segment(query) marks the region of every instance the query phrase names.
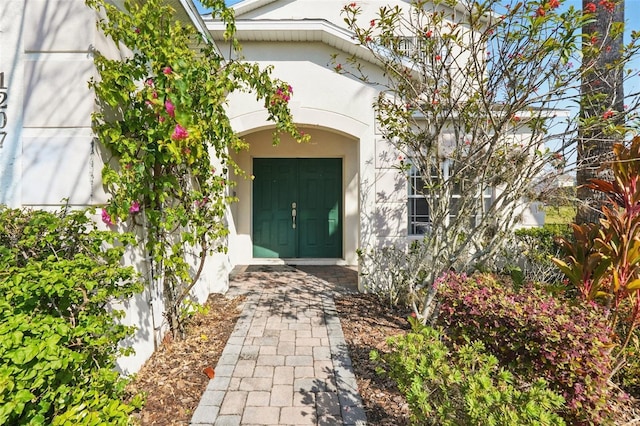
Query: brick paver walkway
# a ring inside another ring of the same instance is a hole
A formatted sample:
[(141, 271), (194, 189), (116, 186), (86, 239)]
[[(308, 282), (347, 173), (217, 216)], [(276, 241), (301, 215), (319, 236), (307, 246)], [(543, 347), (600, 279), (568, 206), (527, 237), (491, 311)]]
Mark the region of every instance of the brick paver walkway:
[(333, 298), (336, 292), (356, 291), (357, 273), (349, 268), (333, 266), (290, 267), (286, 266), (250, 266), (234, 274), (228, 296), (246, 295), (242, 313), (215, 369), (215, 378), (210, 381), (191, 420), (191, 425), (366, 425), (366, 419)]

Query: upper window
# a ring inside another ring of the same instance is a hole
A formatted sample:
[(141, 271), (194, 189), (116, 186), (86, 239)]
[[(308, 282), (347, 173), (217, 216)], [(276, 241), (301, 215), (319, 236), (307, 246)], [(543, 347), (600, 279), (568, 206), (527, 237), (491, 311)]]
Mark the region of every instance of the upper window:
[(441, 38), (434, 37), (427, 41), (423, 38), (412, 36), (399, 36), (394, 41), (395, 48), (400, 55), (415, 62), (426, 64), (430, 62), (429, 54), (433, 56), (433, 57), (440, 56), (444, 64), (448, 65), (451, 63), (452, 59), (451, 55), (447, 54), (448, 50), (444, 44)]

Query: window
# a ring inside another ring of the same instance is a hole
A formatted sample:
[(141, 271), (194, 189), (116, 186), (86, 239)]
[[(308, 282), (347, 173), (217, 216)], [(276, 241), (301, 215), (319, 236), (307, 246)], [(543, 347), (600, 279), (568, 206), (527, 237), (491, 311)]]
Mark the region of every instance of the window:
[[(424, 186), (424, 182), (417, 168), (412, 165), (410, 170), (409, 181), (408, 209), (409, 213), (409, 235), (422, 235), (427, 234), (430, 226), (430, 219), (429, 206), (426, 196), (423, 192)], [(438, 179), (436, 170), (432, 170), (432, 179)]]
[(398, 40), (398, 50), (404, 57), (409, 58), (413, 58), (415, 57), (421, 61), (426, 60), (426, 52), (424, 47), (420, 39), (416, 37), (400, 37)]
[[(428, 233), (431, 225), (431, 219), (429, 201), (431, 196), (425, 192), (425, 183), (417, 168), (412, 165), (409, 175), (408, 202), (408, 223), (409, 227), (408, 231), (409, 235), (423, 235)], [(453, 193), (449, 201), (449, 208), (447, 220), (454, 219), (458, 214), (461, 201), (461, 197), (464, 190), (464, 181), (453, 184)], [(493, 188), (485, 188), (482, 192), (482, 211), (473, 217), (470, 226), (475, 226), (483, 211), (488, 211), (493, 201)], [(443, 162), (441, 174), (435, 168), (431, 170), (431, 177), (429, 182), (433, 183), (442, 179), (447, 180), (451, 174), (453, 165), (451, 161)]]
[(398, 36), (394, 41), (395, 47), (400, 55), (415, 62), (426, 64), (430, 62), (429, 56), (433, 54), (433, 57), (440, 56), (443, 58), (445, 65), (450, 65), (452, 61), (451, 55), (447, 54), (448, 49), (441, 38), (434, 37), (428, 41), (419, 37)]

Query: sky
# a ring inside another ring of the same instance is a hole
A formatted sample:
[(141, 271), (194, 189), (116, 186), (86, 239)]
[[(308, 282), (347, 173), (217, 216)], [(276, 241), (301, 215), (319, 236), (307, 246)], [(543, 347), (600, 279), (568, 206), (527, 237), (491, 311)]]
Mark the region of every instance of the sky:
[[(201, 14), (203, 14), (207, 12), (207, 9), (202, 6), (199, 0), (194, 0), (194, 4), (195, 4), (198, 10)], [(241, 1), (242, 0), (226, 0), (226, 5), (228, 6), (232, 5)], [(639, 1), (640, 3), (640, 0), (638, 0)]]

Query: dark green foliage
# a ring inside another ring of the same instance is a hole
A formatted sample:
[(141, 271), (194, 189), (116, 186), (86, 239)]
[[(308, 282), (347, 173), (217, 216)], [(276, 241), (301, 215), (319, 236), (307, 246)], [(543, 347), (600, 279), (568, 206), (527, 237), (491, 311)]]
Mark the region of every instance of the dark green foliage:
[(548, 381), (552, 389), (561, 393), (567, 401), (567, 411), (563, 414), (568, 423), (600, 422), (605, 414), (610, 390), (607, 382), (611, 371), (611, 350), (610, 330), (604, 322), (604, 314), (600, 310), (566, 302), (530, 285), (516, 290), (507, 283), (497, 281), (493, 276), (487, 274), (470, 276), (450, 273), (437, 280), (441, 304), (438, 322), (446, 328), (448, 337), (454, 342), (463, 342), (467, 338), (482, 341), (489, 352), (496, 355), (502, 365), (525, 380), (534, 380), (540, 377)]
[(512, 373), (498, 365), (496, 357), (487, 353), (484, 344), (479, 341), (465, 343), (451, 350), (443, 343), (441, 332), (412, 319), (413, 331), (406, 335), (388, 339), (392, 352), (381, 356), (375, 351), (371, 353), (372, 360), (380, 362), (379, 372), (384, 372), (397, 381), (399, 389), (405, 394), (412, 413), (412, 423), (418, 425), (456, 426), (461, 425), (476, 426), (495, 425), (509, 426), (516, 425), (564, 425), (563, 419), (557, 414), (563, 405), (563, 398), (548, 389), (544, 379), (536, 379), (528, 386), (518, 382)]
[(84, 211), (64, 211), (57, 213), (17, 210), (0, 207), (0, 331), (0, 424), (128, 424), (130, 413), (140, 402), (138, 397), (130, 404), (122, 403), (124, 381), (114, 369), (116, 357), (129, 351), (118, 346), (118, 342), (131, 335), (133, 329), (116, 323), (124, 312), (111, 308), (110, 302), (128, 297), (142, 290), (133, 268), (120, 266), (126, 245), (134, 242), (133, 236), (116, 234), (97, 230)]

